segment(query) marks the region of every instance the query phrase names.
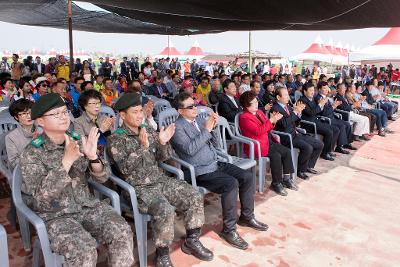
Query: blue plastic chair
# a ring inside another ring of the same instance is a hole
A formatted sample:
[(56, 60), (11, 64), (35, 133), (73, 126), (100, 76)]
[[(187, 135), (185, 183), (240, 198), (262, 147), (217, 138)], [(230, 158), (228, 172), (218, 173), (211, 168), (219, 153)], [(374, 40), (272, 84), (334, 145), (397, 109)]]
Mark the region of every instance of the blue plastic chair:
[(8, 253), (7, 236), (6, 232), (3, 226), (1, 224), (0, 226), (0, 266), (4, 267), (8, 267), (9, 265)]
[[(34, 243), (33, 253), (32, 266), (39, 267), (40, 253), (41, 250), (44, 258), (45, 266), (49, 267), (62, 266), (65, 260), (63, 256), (55, 253), (51, 250), (48, 235), (45, 224), (41, 218), (24, 203), (21, 192), (22, 179), (22, 174), (19, 165), (14, 168), (12, 183), (12, 197), (18, 213), (26, 220), (34, 226), (38, 236)], [(112, 190), (94, 181), (88, 181), (90, 187), (95, 191), (109, 198), (114, 209), (119, 214), (121, 214), (119, 195)]]

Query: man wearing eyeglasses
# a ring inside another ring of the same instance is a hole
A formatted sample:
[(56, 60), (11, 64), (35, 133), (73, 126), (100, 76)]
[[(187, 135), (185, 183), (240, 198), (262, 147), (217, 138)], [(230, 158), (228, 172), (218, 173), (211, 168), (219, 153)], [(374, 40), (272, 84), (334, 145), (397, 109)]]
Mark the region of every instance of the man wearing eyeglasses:
[[(190, 94), (184, 92), (177, 95), (177, 103), (180, 116), (176, 122), (176, 130), (174, 135), (171, 140), (173, 147), (180, 158), (194, 166), (197, 185), (205, 188), (210, 191), (221, 195), (221, 199), (223, 212), (223, 231), (219, 234), (222, 238), (234, 247), (245, 250), (248, 248), (248, 244), (239, 234), (236, 229), (236, 223), (242, 226), (249, 227), (259, 231), (266, 231), (269, 226), (256, 220), (254, 214), (254, 199), (255, 185), (251, 172), (242, 169), (234, 165), (217, 161), (217, 156), (216, 149), (213, 144), (213, 138), (212, 131), (217, 126), (218, 120), (218, 115), (214, 113), (210, 113), (207, 120), (202, 120), (197, 118), (197, 109)], [(241, 216), (237, 222), (237, 199), (238, 193), (241, 204)], [(186, 171), (184, 179), (190, 180)]]
[(103, 183), (108, 179), (109, 169), (97, 155), (98, 129), (93, 127), (88, 136), (81, 136), (74, 132), (68, 133), (66, 132), (70, 124), (67, 107), (59, 94), (51, 93), (41, 97), (31, 108), (31, 118), (43, 129), (43, 133), (34, 139), (26, 148), (21, 156), (20, 164), (23, 178), (21, 190), (32, 200), (30, 206), (44, 221), (50, 242), (52, 251), (65, 257), (65, 266), (95, 266), (97, 261), (97, 254), (96, 247), (98, 242), (107, 246), (109, 266), (122, 267), (133, 266), (133, 235), (130, 227), (123, 218), (107, 204), (94, 197), (88, 187), (88, 179)]

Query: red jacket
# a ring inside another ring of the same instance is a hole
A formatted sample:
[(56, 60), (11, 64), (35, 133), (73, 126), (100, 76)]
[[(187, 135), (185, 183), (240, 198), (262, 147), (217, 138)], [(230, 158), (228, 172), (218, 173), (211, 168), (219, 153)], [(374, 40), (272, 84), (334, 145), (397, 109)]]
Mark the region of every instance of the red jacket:
[[(268, 132), (272, 131), (274, 127), (270, 121), (260, 109), (257, 112), (262, 121), (262, 122), (254, 115), (248, 111), (244, 111), (240, 116), (240, 127), (242, 135), (260, 142), (261, 152), (261, 157), (266, 157), (268, 154), (269, 145)], [(247, 156), (249, 156), (249, 145), (244, 145), (244, 151)], [(258, 148), (257, 146), (254, 147), (255, 157), (256, 159), (258, 156)]]

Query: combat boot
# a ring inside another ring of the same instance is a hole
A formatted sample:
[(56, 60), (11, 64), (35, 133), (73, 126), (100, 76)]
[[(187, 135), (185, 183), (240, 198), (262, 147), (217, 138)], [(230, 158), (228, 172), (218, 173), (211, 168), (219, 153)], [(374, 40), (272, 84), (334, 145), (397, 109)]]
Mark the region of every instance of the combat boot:
[(192, 255), (201, 260), (206, 261), (211, 261), (213, 258), (213, 252), (203, 246), (199, 239), (201, 230), (198, 227), (197, 229), (187, 230), (187, 235), (181, 247), (182, 251), (187, 254)]
[(173, 267), (169, 254), (169, 248), (167, 247), (159, 247), (161, 248), (156, 248), (156, 254), (155, 263), (155, 267)]

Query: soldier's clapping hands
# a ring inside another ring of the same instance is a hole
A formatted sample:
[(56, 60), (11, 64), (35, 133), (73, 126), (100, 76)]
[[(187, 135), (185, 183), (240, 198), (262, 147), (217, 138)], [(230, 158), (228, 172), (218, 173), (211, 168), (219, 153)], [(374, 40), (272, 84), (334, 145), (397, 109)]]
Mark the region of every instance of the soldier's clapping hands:
[(175, 132), (175, 128), (176, 128), (175, 124), (172, 124), (167, 127), (168, 128), (162, 127), (161, 127), (159, 135), (159, 140), (161, 145), (164, 145), (171, 139)]
[(66, 134), (63, 136), (65, 137), (65, 141), (64, 156), (62, 160), (62, 164), (64, 168), (68, 173), (73, 163), (82, 156), (84, 155), (80, 152), (78, 143)]
[(84, 155), (90, 160), (94, 160), (97, 159), (97, 145), (99, 137), (100, 136), (98, 128), (94, 127), (92, 127), (87, 138), (84, 136), (82, 136), (82, 146)]
[(141, 144), (142, 145), (146, 148), (146, 149), (150, 147), (149, 146), (148, 134), (146, 130), (146, 128), (140, 128), (139, 133), (139, 140)]

